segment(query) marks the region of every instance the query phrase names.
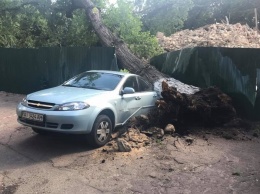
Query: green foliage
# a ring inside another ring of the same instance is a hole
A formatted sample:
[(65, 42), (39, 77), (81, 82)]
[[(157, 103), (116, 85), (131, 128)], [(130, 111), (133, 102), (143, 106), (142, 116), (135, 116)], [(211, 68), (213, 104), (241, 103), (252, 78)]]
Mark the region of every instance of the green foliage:
[(129, 73), (129, 70), (125, 69), (120, 69), (120, 73), (121, 72)]
[[(159, 31), (169, 35), (184, 28), (196, 28), (208, 24), (224, 21), (226, 15), (229, 19), (230, 23), (235, 23), (239, 22), (254, 27), (255, 23), (254, 18), (254, 8), (258, 8), (258, 13), (260, 13), (260, 1), (258, 0), (192, 0), (118, 0), (116, 5), (112, 6), (108, 6), (109, 1), (99, 0), (93, 0), (95, 12), (101, 10), (102, 16), (106, 25), (129, 46), (133, 53), (140, 57), (149, 58), (162, 52), (154, 35)], [(50, 0), (36, 0), (38, 3), (28, 4), (23, 4), (29, 0), (0, 0), (0, 47), (17, 47), (15, 48), (28, 47), (61, 46), (90, 46), (98, 44), (99, 41), (86, 17), (84, 10), (79, 10), (77, 4), (81, 1), (63, 0), (54, 1)]]
[[(98, 44), (98, 39), (93, 30), (91, 25), (87, 19), (84, 10), (77, 9), (73, 11), (76, 5), (70, 0), (58, 0), (53, 3), (49, 0), (43, 0), (39, 1), (39, 4), (25, 5), (21, 4), (25, 1), (19, 0), (4, 0), (0, 2), (0, 46), (5, 47), (28, 48), (50, 46), (89, 46)], [(113, 31), (116, 34), (126, 42), (134, 53), (140, 57), (148, 58), (162, 52), (155, 37), (150, 35), (149, 32), (142, 32), (142, 23), (138, 17), (134, 16), (131, 5), (121, 0), (118, 3), (118, 7), (107, 8), (105, 1), (99, 0), (95, 0), (95, 11), (102, 10), (105, 21)]]
[[(39, 5), (21, 5), (22, 0), (16, 0), (16, 3), (10, 0), (6, 0), (1, 2), (2, 7), (0, 17), (0, 46), (5, 47), (28, 48), (50, 46), (87, 46), (96, 45), (99, 41), (93, 30), (91, 25), (87, 19), (84, 9), (74, 9), (76, 5), (70, 0), (58, 0), (54, 3), (51, 3), (51, 0), (41, 0)], [(105, 1), (99, 0), (95, 0), (96, 10), (102, 10), (104, 21), (113, 32), (126, 42), (133, 53), (140, 57), (149, 58), (162, 52), (162, 50), (159, 46), (156, 38), (148, 32), (143, 32), (141, 18), (134, 15), (132, 5), (123, 0), (118, 0), (118, 6), (106, 7)], [(8, 9), (14, 7), (16, 9)]]
[(142, 17), (142, 21), (144, 25), (144, 29), (149, 31), (154, 35), (158, 32), (164, 32), (164, 34), (169, 35), (175, 33), (175, 32), (180, 30), (184, 25), (184, 21), (187, 19), (188, 15), (188, 11), (192, 8), (193, 4), (192, 0), (145, 0), (139, 1), (141, 0), (135, 0), (135, 9), (140, 16)]
[(189, 13), (188, 19), (185, 23), (185, 28), (197, 28), (205, 25), (214, 23), (219, 22), (226, 21), (225, 17), (229, 18), (229, 22), (233, 24), (238, 23), (247, 24), (254, 28), (255, 23), (254, 18), (254, 8), (258, 8), (258, 13), (260, 13), (260, 0), (251, 0), (247, 1), (243, 0), (231, 0), (233, 1), (227, 0), (194, 0), (194, 6)]
[(56, 45), (65, 46), (91, 46), (97, 44), (98, 39), (93, 30), (85, 14), (85, 11), (81, 9), (77, 9), (71, 12), (71, 7), (72, 5), (70, 0), (65, 1), (61, 0), (56, 2), (53, 9), (58, 11), (52, 13), (48, 20), (48, 24), (52, 32), (51, 40), (52, 39), (50, 46)]
[(69, 12), (72, 5), (70, 0), (59, 0), (53, 4), (51, 4), (51, 0), (43, 0), (39, 1), (39, 5), (31, 5), (15, 6), (24, 2), (17, 0), (15, 5), (14, 1), (6, 0), (0, 3), (2, 6), (0, 10), (0, 46), (4, 47), (28, 48), (50, 46), (88, 46), (95, 45), (98, 40), (89, 23), (83, 10), (76, 10), (73, 12)]
[(6, 14), (4, 18), (6, 19), (1, 19), (4, 17), (1, 17), (0, 22), (0, 46), (3, 47), (12, 47), (15, 43), (16, 39), (15, 36), (17, 33), (18, 28), (19, 30), (19, 24), (15, 21), (13, 20), (11, 15), (7, 14)]
[(37, 11), (34, 7), (28, 6), (26, 6), (22, 11), (21, 13), (16, 14), (12, 14), (8, 12), (3, 13), (0, 17), (0, 21), (1, 25), (0, 30), (0, 46), (7, 47), (16, 47), (17, 44), (21, 47), (31, 47), (41, 40), (44, 35), (46, 28), (46, 21), (41, 15), (38, 10)]
[(142, 32), (142, 23), (139, 17), (135, 16), (133, 12), (133, 8), (131, 4), (126, 2), (122, 0), (118, 0), (117, 6), (112, 6), (103, 14), (104, 22), (111, 30), (125, 42), (127, 43), (130, 49), (136, 55), (140, 57), (149, 58), (153, 56), (161, 53), (162, 51), (158, 44), (157, 39), (148, 32)]

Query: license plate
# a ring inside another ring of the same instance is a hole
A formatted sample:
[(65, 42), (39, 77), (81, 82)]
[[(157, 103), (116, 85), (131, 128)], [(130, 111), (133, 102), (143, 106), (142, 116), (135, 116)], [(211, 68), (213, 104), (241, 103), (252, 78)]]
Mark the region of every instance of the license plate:
[(22, 112), (22, 118), (35, 121), (42, 122), (44, 121), (44, 115), (35, 113), (26, 112)]

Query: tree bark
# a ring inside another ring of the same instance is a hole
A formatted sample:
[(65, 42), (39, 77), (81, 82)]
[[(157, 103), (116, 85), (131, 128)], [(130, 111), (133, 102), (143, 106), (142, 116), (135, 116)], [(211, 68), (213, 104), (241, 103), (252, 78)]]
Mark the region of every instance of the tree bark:
[(115, 47), (117, 58), (123, 66), (123, 67), (131, 72), (139, 75), (145, 78), (149, 81), (153, 83), (154, 82), (161, 78), (167, 77), (169, 77), (164, 74), (160, 72), (152, 66), (148, 64), (143, 64), (142, 60), (137, 57), (129, 50), (127, 46), (120, 38), (116, 36), (104, 25), (100, 16), (100, 13), (91, 0), (73, 0), (77, 2), (77, 3), (81, 3), (82, 7), (86, 10), (86, 14), (94, 29), (97, 35), (101, 41), (104, 46), (106, 46)]

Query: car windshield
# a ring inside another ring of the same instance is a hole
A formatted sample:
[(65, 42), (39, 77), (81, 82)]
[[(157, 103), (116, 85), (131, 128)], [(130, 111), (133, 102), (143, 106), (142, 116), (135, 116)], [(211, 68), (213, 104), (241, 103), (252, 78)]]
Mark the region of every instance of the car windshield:
[(124, 76), (110, 73), (96, 72), (84, 72), (74, 77), (63, 84), (63, 86), (72, 87), (86, 88), (100, 90), (106, 90), (110, 91), (115, 89), (115, 88), (118, 84), (122, 78)]

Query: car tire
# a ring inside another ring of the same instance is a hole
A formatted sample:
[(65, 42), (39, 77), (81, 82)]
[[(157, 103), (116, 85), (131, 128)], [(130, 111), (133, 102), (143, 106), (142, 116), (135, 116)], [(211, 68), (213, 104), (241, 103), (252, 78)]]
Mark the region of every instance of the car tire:
[(32, 128), (32, 130), (36, 133), (41, 135), (45, 135), (49, 133), (48, 132), (44, 130), (37, 128)]
[(110, 140), (113, 126), (112, 125), (111, 119), (106, 115), (99, 115), (96, 119), (93, 125), (92, 130), (90, 134), (88, 134), (88, 143), (93, 147), (101, 147), (105, 145)]

